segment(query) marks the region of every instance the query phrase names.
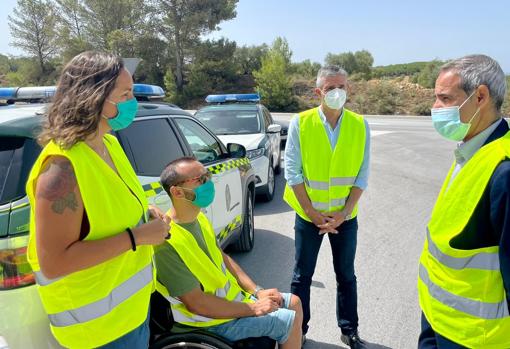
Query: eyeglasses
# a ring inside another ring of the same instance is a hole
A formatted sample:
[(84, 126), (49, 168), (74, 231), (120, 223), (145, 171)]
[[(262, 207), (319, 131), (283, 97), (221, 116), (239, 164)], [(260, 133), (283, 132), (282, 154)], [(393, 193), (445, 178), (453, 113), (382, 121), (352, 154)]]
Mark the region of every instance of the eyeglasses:
[(202, 174), (202, 175), (184, 180), (178, 183), (176, 183), (176, 185), (185, 183), (190, 182), (198, 181), (201, 184), (203, 184), (210, 180), (212, 176), (210, 172), (208, 171)]

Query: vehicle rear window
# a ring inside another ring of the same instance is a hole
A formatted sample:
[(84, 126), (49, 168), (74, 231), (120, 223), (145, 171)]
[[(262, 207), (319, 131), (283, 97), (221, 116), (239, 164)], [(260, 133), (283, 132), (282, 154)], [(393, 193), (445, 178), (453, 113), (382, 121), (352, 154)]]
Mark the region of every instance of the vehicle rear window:
[(22, 198), (26, 195), (25, 186), (30, 171), (41, 150), (38, 144), (33, 139), (21, 137), (0, 137), (0, 204), (5, 204), (11, 201)]

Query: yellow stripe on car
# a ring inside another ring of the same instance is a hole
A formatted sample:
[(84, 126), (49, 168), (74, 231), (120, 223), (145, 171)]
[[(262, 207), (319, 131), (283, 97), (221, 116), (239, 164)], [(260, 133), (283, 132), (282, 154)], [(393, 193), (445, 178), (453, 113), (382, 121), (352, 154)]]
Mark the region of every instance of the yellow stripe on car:
[(231, 231), (235, 229), (241, 225), (241, 215), (239, 215), (235, 217), (233, 221), (228, 224), (227, 225), (223, 230), (222, 229), (218, 235), (218, 239), (220, 242), (226, 238)]

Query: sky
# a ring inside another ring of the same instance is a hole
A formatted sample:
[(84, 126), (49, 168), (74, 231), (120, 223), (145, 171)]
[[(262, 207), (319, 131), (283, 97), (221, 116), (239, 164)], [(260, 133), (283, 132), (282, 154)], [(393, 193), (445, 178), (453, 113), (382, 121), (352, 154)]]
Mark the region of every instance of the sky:
[[(220, 23), (221, 30), (210, 34), (207, 38), (225, 38), (236, 41), (238, 45), (257, 45), (272, 42), (278, 35), (286, 38), (293, 53), (292, 60), (297, 62), (309, 59), (322, 64), (327, 53), (339, 53), (366, 49), (374, 56), (374, 66), (440, 59), (445, 60), (476, 53), (487, 54), (498, 61), (506, 73), (510, 75), (510, 0), (492, 0), (481, 2), (469, 0), (430, 0), (424, 1), (402, 0), (387, 1), (367, 0), (336, 1), (330, 0), (240, 0), (237, 6), (237, 16), (232, 20)], [(0, 53), (19, 55), (24, 53), (8, 45), (11, 40), (7, 18), (16, 4), (16, 0), (0, 0), (2, 9), (0, 16), (0, 49)]]

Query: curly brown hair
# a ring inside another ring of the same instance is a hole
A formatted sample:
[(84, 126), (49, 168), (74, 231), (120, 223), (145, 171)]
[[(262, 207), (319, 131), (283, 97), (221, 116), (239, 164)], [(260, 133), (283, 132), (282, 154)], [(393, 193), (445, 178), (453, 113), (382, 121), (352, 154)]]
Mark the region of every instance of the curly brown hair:
[(74, 57), (64, 68), (58, 82), (56, 93), (47, 114), (47, 118), (38, 139), (39, 143), (44, 146), (52, 140), (63, 148), (68, 149), (78, 142), (85, 140), (88, 136), (97, 132), (103, 106), (106, 99), (115, 87), (116, 81), (124, 66), (122, 59), (109, 53), (90, 51), (86, 51)]

